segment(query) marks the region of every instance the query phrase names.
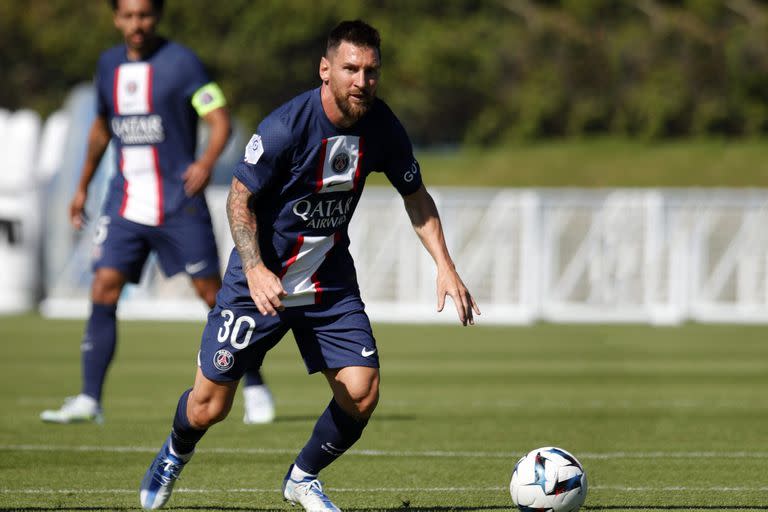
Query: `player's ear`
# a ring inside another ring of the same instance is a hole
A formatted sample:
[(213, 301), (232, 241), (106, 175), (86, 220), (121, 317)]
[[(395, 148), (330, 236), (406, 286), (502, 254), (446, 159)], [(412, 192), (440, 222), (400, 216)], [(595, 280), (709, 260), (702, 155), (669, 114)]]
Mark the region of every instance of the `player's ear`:
[(320, 59), (319, 71), (319, 75), (324, 84), (328, 83), (330, 75), (330, 63), (328, 59), (324, 56)]

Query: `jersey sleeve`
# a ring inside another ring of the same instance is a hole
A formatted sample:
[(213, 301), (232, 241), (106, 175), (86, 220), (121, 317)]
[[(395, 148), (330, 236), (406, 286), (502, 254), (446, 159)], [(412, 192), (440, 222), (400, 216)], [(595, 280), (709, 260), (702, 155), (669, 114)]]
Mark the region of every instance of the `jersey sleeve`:
[(184, 67), (185, 71), (184, 75), (184, 96), (190, 98), (190, 101), (197, 91), (212, 81), (208, 73), (200, 59), (191, 51), (187, 51), (184, 60)]
[(398, 120), (393, 116), (392, 134), (391, 135), (392, 149), (390, 158), (385, 172), (388, 179), (397, 190), (401, 196), (407, 196), (417, 191), (422, 185), (422, 180), (419, 163), (414, 156), (411, 142), (404, 128)]
[(268, 117), (259, 126), (256, 132), (246, 145), (243, 160), (234, 168), (233, 175), (248, 188), (251, 193), (257, 194), (269, 186), (285, 162), (289, 161), (289, 153), (293, 145), (290, 132), (287, 127), (276, 118)]

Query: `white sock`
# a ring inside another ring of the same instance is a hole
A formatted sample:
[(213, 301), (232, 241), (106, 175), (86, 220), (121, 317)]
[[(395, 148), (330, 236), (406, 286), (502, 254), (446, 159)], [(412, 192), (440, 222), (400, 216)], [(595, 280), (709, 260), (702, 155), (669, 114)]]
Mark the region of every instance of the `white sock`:
[(303, 470), (294, 464), (292, 469), (290, 478), (295, 481), (299, 481), (304, 479), (308, 477), (314, 478), (318, 475), (314, 474), (308, 473)]
[(77, 400), (84, 401), (90, 405), (97, 408), (99, 407), (99, 402), (94, 398), (88, 395), (81, 393), (77, 396)]

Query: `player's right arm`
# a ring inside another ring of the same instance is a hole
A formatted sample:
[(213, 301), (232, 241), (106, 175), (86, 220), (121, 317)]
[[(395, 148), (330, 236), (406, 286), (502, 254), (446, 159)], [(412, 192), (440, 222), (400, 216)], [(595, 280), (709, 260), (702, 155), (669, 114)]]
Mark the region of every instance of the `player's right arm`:
[(280, 279), (264, 265), (258, 243), (258, 225), (256, 216), (248, 205), (253, 196), (249, 189), (234, 176), (227, 199), (226, 208), (232, 237), (242, 262), (242, 268), (246, 278), (252, 300), (261, 314), (275, 316), (278, 310), (285, 309), (280, 299), (286, 295)]
[(84, 209), (88, 191), (88, 187), (94, 175), (110, 141), (110, 134), (106, 117), (102, 115), (97, 115), (90, 129), (88, 137), (86, 156), (81, 172), (80, 179), (69, 209), (70, 220), (73, 226), (77, 229), (81, 229), (85, 223)]

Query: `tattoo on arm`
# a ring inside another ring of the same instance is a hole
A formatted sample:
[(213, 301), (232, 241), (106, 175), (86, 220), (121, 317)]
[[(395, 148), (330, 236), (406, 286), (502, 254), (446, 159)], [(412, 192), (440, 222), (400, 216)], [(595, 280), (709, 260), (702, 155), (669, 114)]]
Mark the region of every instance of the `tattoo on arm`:
[(258, 244), (258, 229), (255, 215), (248, 207), (248, 201), (252, 194), (241, 182), (234, 179), (227, 199), (227, 214), (232, 237), (241, 259), (244, 273), (253, 268), (262, 261)]

